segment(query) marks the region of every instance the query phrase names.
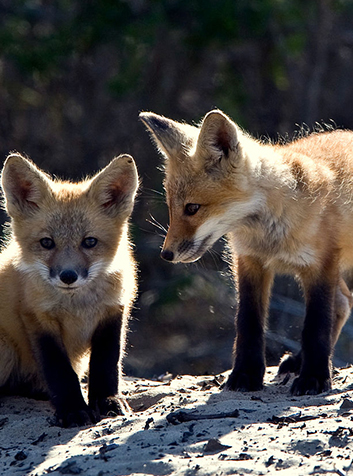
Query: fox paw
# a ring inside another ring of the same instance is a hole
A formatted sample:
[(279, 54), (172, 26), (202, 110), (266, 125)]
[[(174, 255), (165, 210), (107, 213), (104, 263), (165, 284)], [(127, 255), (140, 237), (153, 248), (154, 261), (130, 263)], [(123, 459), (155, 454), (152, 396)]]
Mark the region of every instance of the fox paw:
[(285, 354), (282, 358), (279, 366), (278, 375), (280, 375), (290, 373), (299, 374), (301, 366), (302, 360), (301, 353), (299, 352), (299, 353), (294, 355), (291, 353)]
[(234, 391), (255, 391), (263, 389), (263, 374), (259, 374), (257, 375), (253, 372), (249, 372), (239, 371), (233, 370), (223, 388)]
[(309, 377), (305, 376), (298, 376), (294, 381), (291, 388), (291, 394), (295, 396), (306, 395), (314, 395), (331, 390), (332, 386), (331, 382), (331, 378), (318, 378), (313, 376)]
[(97, 423), (100, 420), (99, 415), (87, 406), (87, 407), (80, 409), (64, 411), (56, 414), (56, 423), (57, 425), (65, 428), (69, 428), (81, 426), (85, 426)]
[(125, 398), (114, 396), (104, 398), (97, 398), (97, 399), (93, 406), (96, 412), (98, 411), (101, 417), (113, 417), (121, 415), (127, 416), (131, 414), (131, 410)]

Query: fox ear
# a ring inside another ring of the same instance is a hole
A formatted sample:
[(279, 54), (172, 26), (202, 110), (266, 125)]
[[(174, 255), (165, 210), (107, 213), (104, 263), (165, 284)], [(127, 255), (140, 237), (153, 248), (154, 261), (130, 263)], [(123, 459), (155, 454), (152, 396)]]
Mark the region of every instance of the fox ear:
[(213, 110), (208, 113), (202, 122), (196, 148), (196, 155), (203, 158), (203, 160), (208, 162), (204, 164), (207, 166), (205, 167), (210, 168), (221, 163), (223, 159), (232, 162), (237, 155), (238, 146), (239, 142), (237, 129), (235, 125), (225, 114), (218, 110)]
[(142, 121), (147, 127), (159, 150), (169, 159), (183, 160), (186, 156), (187, 151), (191, 148), (197, 136), (198, 130), (197, 128), (191, 125), (176, 122), (163, 116), (148, 112), (142, 112), (139, 116)]
[(8, 213), (12, 217), (30, 215), (40, 208), (40, 204), (48, 194), (50, 189), (50, 178), (30, 161), (26, 159), (19, 154), (14, 153), (9, 155), (6, 160), (2, 171), (1, 180), (1, 184), (5, 200), (5, 207)]
[(138, 186), (138, 178), (137, 169), (133, 159), (130, 155), (125, 154), (113, 159), (106, 167), (93, 177), (88, 190), (88, 195), (92, 197), (108, 213), (113, 216), (124, 214), (128, 216), (132, 211), (135, 196)]

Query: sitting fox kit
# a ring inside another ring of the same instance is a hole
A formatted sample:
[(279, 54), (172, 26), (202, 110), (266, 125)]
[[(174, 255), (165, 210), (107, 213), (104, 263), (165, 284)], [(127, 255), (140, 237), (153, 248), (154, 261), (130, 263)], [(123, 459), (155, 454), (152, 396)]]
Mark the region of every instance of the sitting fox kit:
[[(118, 388), (127, 319), (135, 290), (134, 265), (128, 240), (128, 220), (132, 210), (138, 182), (136, 167), (131, 156), (121, 155), (91, 179), (76, 183), (53, 180), (28, 160), (17, 154), (7, 157), (2, 173), (2, 185), (6, 210), (11, 218), (10, 237), (0, 256), (0, 378), (0, 394), (17, 393), (31, 396), (48, 395), (55, 408), (59, 424), (66, 426), (85, 424), (98, 421), (103, 415), (124, 413), (124, 401), (119, 397)], [(88, 406), (82, 395), (78, 376), (82, 358), (90, 350), (88, 396)]]
[(265, 369), (265, 329), (271, 289), (275, 273), (295, 275), (301, 281), (306, 301), (306, 308), (301, 351), (296, 355), (288, 355), (280, 365), (279, 373), (293, 372), (299, 374), (292, 384), (292, 395), (315, 394), (331, 389), (331, 356), (342, 327), (348, 318), (352, 305), (351, 295), (344, 280), (344, 275), (353, 265), (353, 132), (340, 130), (312, 134), (282, 145), (259, 142), (245, 133), (221, 111), (215, 110), (208, 113), (199, 127), (176, 122), (152, 113), (141, 113), (141, 118), (151, 133), (158, 147), (166, 158), (165, 177), (166, 196), (170, 214), (170, 224), (161, 254), (164, 259), (175, 263), (196, 261), (221, 237), (227, 234), (233, 257), (233, 265), (239, 300), (236, 322), (236, 336), (234, 348), (234, 366), (226, 385), (230, 390), (258, 390), (262, 388)]

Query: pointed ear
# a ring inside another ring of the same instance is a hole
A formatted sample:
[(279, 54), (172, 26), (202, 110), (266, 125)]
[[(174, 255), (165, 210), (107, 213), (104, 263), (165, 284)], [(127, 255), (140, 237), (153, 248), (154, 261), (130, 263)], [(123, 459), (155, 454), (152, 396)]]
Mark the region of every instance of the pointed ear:
[(222, 161), (234, 162), (237, 158), (238, 146), (239, 142), (238, 137), (238, 131), (236, 126), (225, 114), (218, 110), (215, 110), (208, 113), (203, 120), (197, 142), (196, 151), (195, 155), (205, 161), (205, 165), (207, 168), (220, 165)]
[(92, 178), (88, 191), (88, 196), (93, 198), (107, 213), (114, 217), (121, 214), (129, 216), (132, 211), (135, 196), (138, 186), (138, 178), (137, 169), (133, 159), (130, 155), (125, 154), (113, 159), (105, 168)]
[(2, 171), (1, 180), (1, 184), (5, 200), (5, 208), (9, 215), (13, 218), (26, 215), (30, 215), (36, 212), (45, 198), (50, 194), (50, 178), (30, 161), (26, 159), (19, 154), (14, 153), (9, 155), (6, 160)]
[(198, 129), (191, 125), (179, 123), (165, 117), (149, 112), (142, 112), (139, 116), (142, 121), (147, 127), (158, 148), (167, 158), (183, 160), (186, 156), (187, 151), (191, 148), (198, 134)]

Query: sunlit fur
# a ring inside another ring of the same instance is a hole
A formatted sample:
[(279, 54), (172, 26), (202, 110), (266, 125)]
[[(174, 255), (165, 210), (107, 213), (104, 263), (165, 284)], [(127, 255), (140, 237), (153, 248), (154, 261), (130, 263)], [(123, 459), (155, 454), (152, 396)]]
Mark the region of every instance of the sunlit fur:
[[(98, 324), (123, 309), (121, 345), (123, 349), (126, 324), (136, 289), (135, 278), (135, 266), (128, 237), (128, 221), (133, 205), (138, 182), (135, 164), (130, 156), (120, 156), (94, 177), (78, 183), (64, 182), (52, 179), (36, 167), (33, 163), (17, 154), (12, 154), (6, 160), (2, 174), (2, 184), (5, 208), (11, 218), (11, 233), (0, 256), (0, 387), (6, 384), (14, 387), (27, 382), (34, 392), (47, 390), (35, 358), (34, 337), (43, 333), (49, 333), (61, 339), (74, 369), (79, 372), (81, 359), (90, 348), (92, 335)], [(74, 270), (79, 276), (73, 284), (65, 284), (60, 278), (60, 272), (66, 269)], [(88, 249), (82, 247), (82, 239), (94, 236), (98, 241), (95, 247)], [(55, 247), (50, 250), (41, 247), (40, 240), (48, 236), (55, 241)]]
[[(341, 276), (353, 266), (353, 132), (344, 130), (324, 131), (303, 136), (284, 144), (265, 143), (252, 138), (222, 112), (215, 110), (207, 114), (199, 127), (182, 124), (152, 113), (141, 113), (140, 117), (151, 133), (159, 149), (165, 157), (165, 187), (170, 216), (170, 223), (163, 247), (172, 262), (194, 262), (223, 235), (227, 235), (234, 259), (234, 274), (237, 279), (237, 257), (247, 261), (248, 276), (253, 261), (272, 280), (275, 273), (284, 273), (298, 276), (306, 291), (323, 278), (336, 292), (336, 311), (333, 318), (332, 346), (334, 345), (351, 309), (351, 296)], [(189, 216), (184, 212), (187, 203), (200, 204), (197, 214)], [(257, 289), (263, 296), (262, 302), (268, 302), (269, 285)]]

